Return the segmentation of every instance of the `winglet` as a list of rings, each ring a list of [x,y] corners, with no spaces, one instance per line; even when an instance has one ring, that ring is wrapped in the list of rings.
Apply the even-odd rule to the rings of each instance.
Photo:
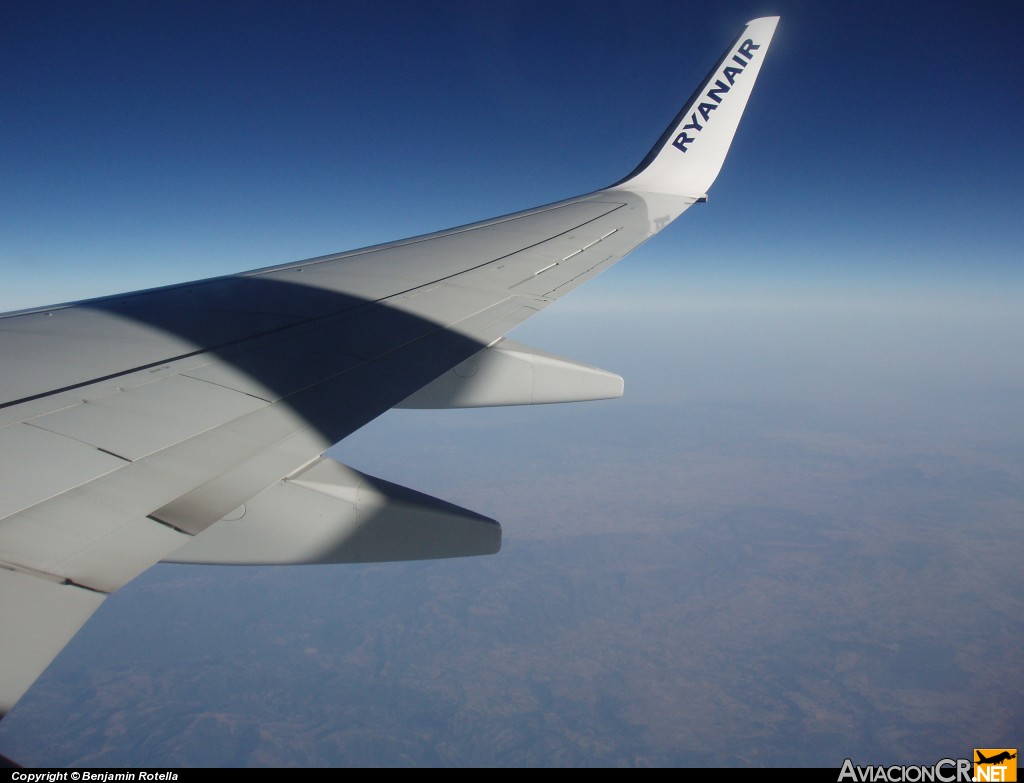
[[[674,194],[698,198],[704,195],[720,171],[780,17],[765,17],[750,21],[639,166],[626,178],[609,188],[646,192]]]

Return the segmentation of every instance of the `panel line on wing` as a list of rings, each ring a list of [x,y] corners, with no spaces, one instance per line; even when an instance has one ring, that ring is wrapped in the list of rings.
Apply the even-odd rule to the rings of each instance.
[[[315,266],[336,261],[350,260],[375,253],[407,247],[448,237],[452,237],[482,229],[498,226],[534,217],[583,203],[611,205],[613,209],[597,217],[601,217],[625,205],[621,202],[579,197],[543,207],[451,229],[373,246],[367,248],[322,256],[277,266],[267,267],[242,273],[242,276],[258,276],[280,271],[285,271],[301,267]],[[599,191],[597,195],[607,195]],[[584,225],[589,221],[579,224]],[[45,310],[51,308],[39,308]]]

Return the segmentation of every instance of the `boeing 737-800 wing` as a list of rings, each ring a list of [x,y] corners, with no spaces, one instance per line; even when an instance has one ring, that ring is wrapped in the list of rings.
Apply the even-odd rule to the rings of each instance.
[[[620,396],[623,384],[619,376],[504,339],[509,330],[620,259],[702,198],[720,170],[776,26],[776,17],[751,21],[633,174],[609,188],[568,200],[439,233],[226,277],[0,316],[0,456],[4,465],[0,513],[0,715],[13,705],[108,595],[160,560],[196,563],[344,563],[460,556],[496,552],[500,546],[500,527],[485,517],[350,469],[323,456],[324,450],[395,406],[439,408],[560,402]]]

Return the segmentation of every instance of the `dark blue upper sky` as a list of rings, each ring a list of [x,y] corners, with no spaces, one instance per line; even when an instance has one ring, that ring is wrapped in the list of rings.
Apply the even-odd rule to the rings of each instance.
[[[634,166],[746,19],[780,13],[782,24],[709,208],[684,223],[657,255],[728,277],[901,282],[910,276],[974,285],[1018,279],[1024,170],[1019,144],[1024,76],[1015,59],[1024,11],[1019,3],[758,3],[604,2],[393,3],[5,3],[0,14],[0,69],[5,74],[0,155],[0,269],[4,280],[0,309],[10,309],[243,270],[430,231],[566,197],[611,183]]]

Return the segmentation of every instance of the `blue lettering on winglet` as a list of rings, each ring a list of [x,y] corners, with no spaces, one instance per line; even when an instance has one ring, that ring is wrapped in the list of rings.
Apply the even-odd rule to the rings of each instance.
[[[701,131],[728,92],[734,84],[737,76],[742,73],[754,56],[754,51],[761,47],[748,38],[739,47],[729,61],[738,65],[727,65],[705,93],[701,96],[699,103],[671,144],[685,153],[692,142],[696,140],[696,134]]]

